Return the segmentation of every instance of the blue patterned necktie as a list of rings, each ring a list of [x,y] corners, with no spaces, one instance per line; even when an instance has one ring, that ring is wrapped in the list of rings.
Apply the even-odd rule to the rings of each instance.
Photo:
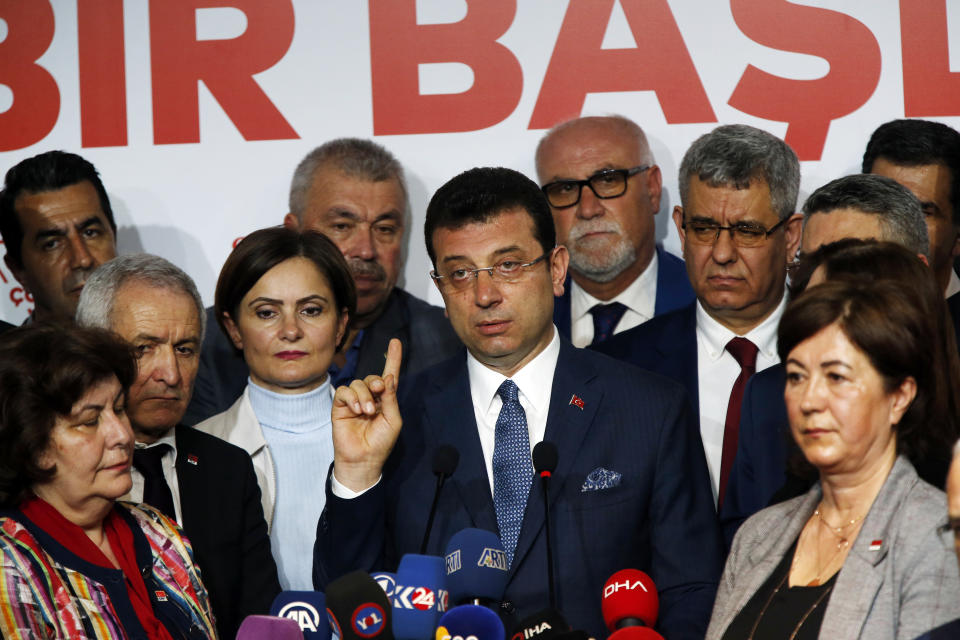
[[[607,304],[597,304],[589,309],[589,313],[593,316],[594,328],[594,336],[591,344],[596,344],[604,341],[612,335],[616,326],[622,318],[628,307],[618,302],[614,302]]]
[[[532,482],[533,472],[526,416],[518,398],[518,386],[510,379],[503,381],[497,392],[503,403],[496,425],[493,459],[494,502],[500,535],[508,560],[511,566],[522,523],[527,500]]]

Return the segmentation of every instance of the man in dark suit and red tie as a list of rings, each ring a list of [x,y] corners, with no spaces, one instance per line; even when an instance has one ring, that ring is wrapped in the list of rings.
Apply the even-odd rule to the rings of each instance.
[[[674,208],[673,216],[681,241],[687,272],[697,298],[690,306],[654,319],[595,347],[600,351],[683,383],[699,418],[699,426],[717,504],[722,507],[726,486],[736,452],[741,402],[746,381],[755,372],[777,364],[776,329],[786,304],[785,278],[787,265],[795,255],[801,237],[801,217],[795,213],[801,172],[796,154],[781,140],[764,131],[745,125],[723,125],[695,141],[681,161],[679,180],[681,204]]]
[[[533,477],[530,448],[542,440],[554,442],[560,455],[548,496],[559,608],[571,625],[598,637],[607,635],[599,607],[605,580],[621,568],[638,568],[652,575],[660,596],[659,631],[668,638],[702,638],[713,601],[722,556],[703,454],[683,390],[677,384],[592,352],[577,349],[559,335],[552,322],[554,296],[562,292],[568,260],[566,248],[555,244],[555,230],[548,204],[536,184],[513,170],[484,168],[467,171],[437,190],[427,210],[425,234],[436,281],[452,324],[467,351],[399,382],[400,344],[392,342],[385,372],[337,389],[333,411],[335,456],[315,551],[314,582],[318,590],[351,569],[394,569],[402,553],[417,553],[435,486],[430,453],[438,444],[453,444],[461,454],[459,466],[442,491],[428,552],[440,556],[452,535],[465,527],[477,527],[498,533],[508,556],[509,576],[501,612],[519,620],[548,606],[543,492]]]

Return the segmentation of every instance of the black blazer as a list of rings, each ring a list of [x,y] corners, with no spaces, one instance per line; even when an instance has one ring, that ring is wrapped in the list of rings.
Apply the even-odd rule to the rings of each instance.
[[[175,430],[177,453],[176,469],[179,487],[182,527],[193,547],[195,560],[209,594],[220,638],[233,638],[245,616],[253,614],[267,614],[274,598],[281,590],[260,501],[260,493],[251,460],[244,450],[215,437],[182,425]]]
[[[395,336],[403,342],[403,358],[400,375],[411,374],[450,357],[462,346],[441,308],[429,304],[400,289],[395,287],[382,315],[366,329],[359,350],[356,377],[361,378],[372,373],[382,373],[388,341]],[[194,425],[229,408],[239,398],[247,384],[249,370],[244,360],[218,326],[213,307],[207,308],[207,332],[201,349],[200,364],[191,401],[183,420],[183,424]]]

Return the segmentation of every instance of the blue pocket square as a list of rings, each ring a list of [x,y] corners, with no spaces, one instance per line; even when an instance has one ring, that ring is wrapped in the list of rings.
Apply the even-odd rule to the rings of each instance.
[[[595,491],[608,489],[616,487],[620,485],[622,477],[620,473],[606,469],[602,467],[598,468],[590,472],[587,476],[581,488],[581,492]]]

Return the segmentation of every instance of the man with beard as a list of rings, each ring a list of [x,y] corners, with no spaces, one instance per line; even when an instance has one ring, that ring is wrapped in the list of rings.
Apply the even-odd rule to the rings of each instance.
[[[541,140],[536,153],[537,172],[553,214],[559,243],[568,247],[571,268],[562,296],[555,302],[554,321],[561,333],[579,347],[599,342],[616,333],[630,329],[656,316],[691,304],[694,298],[682,261],[656,245],[654,217],[660,208],[661,176],[641,127],[624,117],[583,117],[556,126]]]
[[[427,304],[396,286],[402,267],[402,251],[410,208],[401,164],[386,149],[369,140],[342,138],[328,142],[308,153],[295,170],[289,194],[289,211],[283,223],[290,228],[315,230],[328,236],[342,251],[352,271],[357,291],[357,309],[350,321],[346,343],[335,356],[330,372],[334,387],[382,370],[388,343],[394,336],[402,341],[405,355],[404,372],[412,373],[443,360],[462,348],[441,308]],[[210,331],[204,340],[194,396],[183,422],[193,425],[230,407],[243,392],[249,373],[245,363],[223,332]],[[213,308],[207,310],[208,324],[214,326]]]

